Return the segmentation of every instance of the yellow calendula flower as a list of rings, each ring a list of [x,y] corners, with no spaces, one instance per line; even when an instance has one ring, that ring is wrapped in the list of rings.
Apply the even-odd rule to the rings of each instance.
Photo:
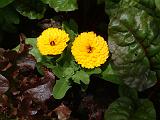
[[[73,43],[73,45],[71,49],[71,51],[75,59],[82,67],[87,68],[93,68],[98,67],[102,64],[104,64],[106,60],[109,56],[109,51],[107,43],[101,36],[95,36],[97,35],[93,32],[86,32],[82,33],[77,37]]]
[[[56,28],[49,28],[45,30],[44,30],[41,35],[37,38],[37,46],[39,50],[42,55],[56,55],[61,54],[67,45],[67,43],[69,40],[69,35],[63,30]]]

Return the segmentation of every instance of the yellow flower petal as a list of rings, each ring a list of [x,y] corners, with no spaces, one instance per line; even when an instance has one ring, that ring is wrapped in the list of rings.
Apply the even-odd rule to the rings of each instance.
[[[101,36],[95,36],[97,35],[93,32],[86,32],[82,33],[77,37],[73,43],[73,45],[71,49],[71,51],[74,57],[78,64],[81,64],[82,67],[87,68],[93,68],[98,67],[102,64],[104,64],[106,60],[109,56],[109,51],[107,43]]]
[[[49,28],[45,30],[44,30],[41,35],[37,38],[37,46],[39,50],[42,55],[56,55],[61,54],[67,45],[67,43],[69,40],[69,35],[63,30],[56,28]]]

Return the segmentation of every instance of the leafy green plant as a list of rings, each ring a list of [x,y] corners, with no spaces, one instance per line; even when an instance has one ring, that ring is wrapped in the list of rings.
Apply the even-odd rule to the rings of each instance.
[[[25,1],[21,0],[1,0],[0,3],[0,14],[1,18],[0,19],[0,23],[2,30],[4,30],[10,32],[15,32],[16,30],[16,25],[20,23],[20,14],[23,16],[27,17],[30,19],[41,19],[44,17],[45,13],[45,12],[48,8],[48,3],[51,8],[53,8],[56,12],[63,11],[73,11],[77,9],[78,8],[77,1],[75,0],[66,0],[68,1],[60,0],[29,0]]]
[[[100,68],[88,69],[83,68],[78,65],[75,61],[71,53],[71,44],[70,42],[68,46],[60,56],[44,56],[41,54],[40,53],[37,47],[37,42],[36,38],[27,38],[26,40],[26,44],[28,44],[32,45],[33,48],[32,49],[29,53],[33,55],[36,59],[38,62],[38,66],[42,66],[43,65],[52,70],[55,75],[59,78],[56,83],[53,89],[53,95],[56,99],[60,99],[64,97],[68,89],[72,86],[72,82],[74,82],[78,84],[82,84],[88,85],[90,80],[90,75],[94,74],[98,74],[101,73],[101,69]],[[70,20],[69,24],[68,22],[64,22],[63,24],[64,28],[65,29],[70,33],[70,37],[73,38],[76,36],[76,32],[73,31],[76,30],[77,26],[78,25],[73,26],[72,22]],[[14,50],[16,50],[20,47],[18,47]],[[40,68],[42,67],[37,67]],[[41,71],[40,69],[39,71]],[[71,26],[68,26],[69,25]],[[74,29],[71,29],[72,28]]]
[[[137,88],[139,90],[143,90],[152,86],[156,83],[157,79],[159,79],[159,70],[158,66],[159,62],[157,60],[160,51],[159,46],[158,39],[159,41],[159,33],[158,35],[159,27],[159,19],[155,17],[150,15],[147,11],[143,10],[143,7],[138,7],[140,6],[139,2],[135,1],[131,1],[123,0],[117,3],[114,1],[109,1],[113,3],[118,7],[110,8],[107,5],[106,8],[109,15],[110,13],[110,21],[108,31],[108,40],[110,48],[110,52],[112,53],[111,64],[112,69],[114,70],[121,80],[122,80],[131,87]]]
[[[147,99],[139,99],[137,93],[135,89],[132,89],[125,85],[121,85],[119,88],[119,91],[120,97],[111,104],[110,104],[108,108],[105,112],[105,117],[104,115],[105,120],[113,120],[111,119],[118,120],[122,119],[127,120],[155,120],[156,118],[156,113],[154,109],[154,107],[151,101]]]
[[[155,111],[152,103],[148,100],[139,100],[135,101],[138,103],[135,103],[130,99],[126,97],[121,97],[119,98],[109,106],[108,110],[105,113],[105,120],[121,120],[119,119],[128,120],[155,120],[156,118]]]

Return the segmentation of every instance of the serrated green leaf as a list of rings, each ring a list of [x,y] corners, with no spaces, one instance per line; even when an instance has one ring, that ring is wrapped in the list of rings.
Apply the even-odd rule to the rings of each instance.
[[[90,77],[89,76],[85,71],[81,70],[79,71],[77,71],[72,77],[73,81],[76,83],[80,84],[80,81],[84,82],[83,83],[88,85],[90,81]]]
[[[6,6],[14,1],[15,0],[0,0],[0,8],[6,7]]]
[[[44,14],[46,10],[45,6],[41,1],[37,0],[29,0],[23,1],[25,0],[20,0],[15,3],[16,4],[15,6],[17,11],[22,15],[29,18],[30,19],[39,19],[43,18]]]
[[[136,101],[140,104],[137,105],[130,99],[126,97],[122,97],[118,99],[110,105],[106,111],[104,117],[105,115],[104,119],[107,120],[156,120],[156,114],[153,104],[149,100],[145,99],[146,100],[142,100]]]
[[[55,9],[56,12],[63,11],[73,11],[77,9],[78,8],[77,1],[78,0],[40,0],[43,2],[47,4],[49,4],[50,7]]]
[[[70,77],[71,79],[71,77],[74,73],[74,69],[72,67],[68,67],[64,69],[63,74],[65,77],[69,79]]]
[[[69,66],[62,66],[58,64],[57,65],[52,67],[52,70],[55,75],[59,78],[68,79],[72,77],[75,71],[73,67]]]
[[[51,93],[53,93],[53,97],[56,99],[60,99],[64,97],[67,91],[71,86],[69,85],[69,81],[65,79],[62,78],[58,80],[57,79],[56,83],[53,88],[53,92]]]

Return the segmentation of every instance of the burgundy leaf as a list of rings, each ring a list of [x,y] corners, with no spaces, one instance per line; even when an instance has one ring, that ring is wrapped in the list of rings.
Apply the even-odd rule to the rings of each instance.
[[[33,98],[39,100],[37,101],[42,101],[42,102],[50,98],[51,94],[51,88],[50,90],[51,82],[50,81],[45,84],[37,86],[37,87],[26,90],[25,93],[31,94],[33,97]]]
[[[58,119],[61,120],[66,120],[70,118],[71,110],[66,106],[62,103],[61,105],[54,110],[58,116]]]
[[[39,85],[33,88],[26,90],[25,93],[32,95],[33,98],[40,102],[43,102],[51,97],[52,93],[52,89],[55,82],[55,77],[52,72],[46,71],[45,76],[45,77],[41,79],[44,81],[45,81],[47,82],[41,85]]]
[[[4,94],[0,96],[0,113],[4,113],[7,112],[8,108],[8,99],[7,95]]]
[[[25,71],[34,70],[36,63],[36,61],[34,57],[30,55],[22,57],[18,60],[17,61],[17,66],[19,66],[21,70]]]
[[[5,77],[0,74],[0,95],[4,94],[9,88],[9,82]]]
[[[0,49],[0,71],[4,71],[2,70],[5,69],[9,62],[9,60],[4,57],[4,54],[5,50],[1,48]]]
[[[17,56],[17,52],[15,51],[5,50],[4,54],[3,55],[4,57],[8,59],[10,63],[13,63],[15,60]]]

